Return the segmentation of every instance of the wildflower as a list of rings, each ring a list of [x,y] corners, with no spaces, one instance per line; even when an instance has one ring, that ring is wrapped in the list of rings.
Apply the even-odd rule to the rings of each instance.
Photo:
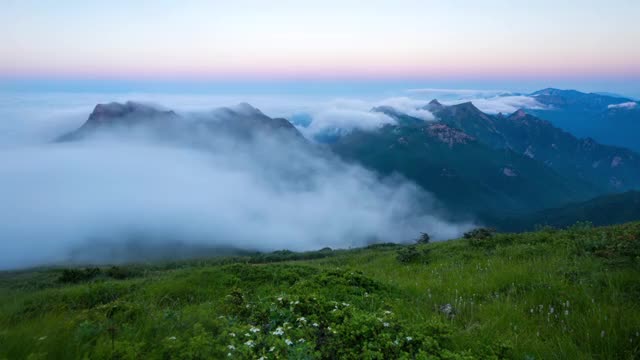
[[[299,343],[304,343],[305,341],[305,339],[301,338],[299,339],[298,340]]]
[[[274,335],[276,335],[280,336],[284,334],[284,331],[282,327],[277,327],[275,331],[271,333]]]
[[[296,320],[298,321],[306,324],[307,321],[305,317],[301,317]]]
[[[236,349],[234,345],[228,345],[228,349],[231,350],[235,350]]]
[[[331,327],[327,327],[327,328],[330,332],[332,329]]]
[[[530,310],[530,313],[533,313],[534,311],[534,310],[532,307]]]
[[[285,343],[289,346],[293,344],[293,342],[289,339],[285,339]]]
[[[45,340],[47,337],[48,336],[43,336],[41,337],[37,340],[41,341]]]
[[[315,322],[311,325],[314,327],[318,327],[319,326],[318,323]]]
[[[384,311],[384,314],[387,315],[392,315],[393,313],[392,312],[387,310],[388,311]]]
[[[228,336],[235,337],[236,335],[236,334],[232,332],[228,334],[230,335]]]
[[[295,305],[299,304],[299,302],[297,299],[294,303]]]
[[[565,310],[564,313],[565,316],[568,316],[569,314],[569,310]]]
[[[172,336],[168,338],[168,340],[175,341],[176,339],[176,337],[174,336]]]
[[[278,297],[277,300],[280,302],[282,302],[283,298],[282,297]]]
[[[251,334],[247,333],[245,333],[244,336],[247,337],[251,337]]]
[[[251,332],[254,333],[260,332],[260,329],[256,327],[253,327],[253,325],[250,329]]]
[[[263,356],[262,355],[259,359],[258,357],[258,360],[266,360],[267,358]]]
[[[552,307],[550,307],[549,312],[551,314],[555,313],[554,312],[554,308]]]
[[[272,346],[271,348],[270,346],[269,352],[273,352],[275,349],[276,348]]]
[[[413,338],[409,336],[408,336],[407,335],[406,340],[409,342],[413,340]]]
[[[351,305],[349,304],[344,302],[341,304],[345,307],[349,307]]]
[[[255,344],[253,340],[249,340],[244,343],[244,344],[249,347],[254,347]]]
[[[397,339],[393,341],[393,344],[397,346],[398,344],[399,346],[399,343]]]
[[[606,331],[602,330],[600,335],[603,339],[605,335],[605,332]]]
[[[384,322],[383,325],[385,327],[389,327],[389,323],[388,322]]]
[[[233,355],[230,353],[228,353],[227,356],[230,357]]]

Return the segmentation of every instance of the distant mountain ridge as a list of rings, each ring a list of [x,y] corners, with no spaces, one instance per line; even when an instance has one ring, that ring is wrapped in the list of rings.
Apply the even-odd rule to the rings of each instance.
[[[619,224],[640,219],[640,191],[631,191],[622,193],[605,195],[582,202],[571,203],[555,208],[547,209],[526,215],[493,221],[493,225],[504,231],[532,231],[537,226],[552,226],[558,228],[564,228],[580,222],[590,222],[595,226]]]
[[[538,102],[545,105],[545,109],[525,109],[528,113],[552,122],[555,126],[559,127],[579,137],[590,137],[601,143],[625,147],[640,152],[640,141],[636,140],[640,132],[640,108],[638,101],[630,98],[598,93],[585,93],[574,90],[564,90],[549,88],[529,94]]]
[[[161,138],[171,138],[196,133],[204,130],[235,137],[247,139],[257,135],[261,132],[275,133],[302,140],[303,136],[290,122],[282,118],[270,118],[257,109],[246,103],[241,103],[233,107],[220,107],[205,113],[194,114],[186,117],[182,116],[171,110],[161,110],[154,106],[135,102],[129,101],[123,104],[115,102],[96,105],[86,122],[79,128],[58,138],[57,141],[69,141],[80,140],[114,131],[127,132],[138,130],[145,131]]]
[[[422,108],[434,114],[435,120],[425,121],[388,106],[373,107],[370,111],[382,113],[394,119],[396,124],[388,124],[373,130],[358,130],[337,134],[331,143],[317,146],[306,140],[293,124],[282,118],[271,118],[247,103],[196,114],[180,115],[173,111],[135,102],[98,104],[83,125],[76,130],[59,137],[58,141],[77,141],[107,134],[152,134],[158,138],[190,144],[204,142],[202,146],[209,146],[207,133],[226,135],[240,141],[274,135],[276,139],[302,141],[307,146],[320,149],[327,148],[347,161],[358,163],[383,175],[400,174],[430,192],[448,208],[461,214],[482,219],[495,219],[560,207],[568,203],[578,203],[604,194],[640,188],[640,155],[627,149],[600,144],[592,139],[580,139],[525,110],[519,110],[509,115],[492,115],[482,112],[471,102],[446,106],[435,99]],[[547,91],[545,96],[555,96],[553,91]]]
[[[554,126],[549,122],[538,118],[521,109],[508,116],[501,115],[495,116],[485,114],[470,102],[449,106],[442,106],[433,111],[438,120],[463,131],[489,146],[496,148],[509,149],[541,162],[563,175],[582,178],[607,191],[617,191],[640,188],[640,155],[627,149],[599,144],[591,138],[580,139]]]

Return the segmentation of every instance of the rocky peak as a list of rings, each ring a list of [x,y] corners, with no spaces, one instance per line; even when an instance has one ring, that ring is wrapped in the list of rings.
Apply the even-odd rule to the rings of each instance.
[[[117,119],[121,119],[127,117],[143,117],[166,116],[175,116],[176,114],[172,111],[166,111],[160,110],[149,105],[131,101],[124,103],[113,102],[105,104],[97,104],[94,108],[87,121],[88,124],[109,122]]]
[[[440,103],[437,99],[433,99],[426,105],[422,108],[422,109],[434,112],[438,111],[444,108],[445,106]]]
[[[523,119],[527,117],[527,113],[522,109],[519,109],[511,115],[509,117],[510,119],[515,120],[519,120]]]
[[[440,141],[449,145],[449,147],[453,147],[456,144],[466,144],[474,139],[473,137],[459,130],[449,126],[443,123],[432,123],[426,128],[426,132],[431,136],[434,137]]]

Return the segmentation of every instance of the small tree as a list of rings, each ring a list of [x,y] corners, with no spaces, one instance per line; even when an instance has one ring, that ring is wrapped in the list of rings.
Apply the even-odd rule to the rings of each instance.
[[[430,241],[430,237],[428,233],[422,232],[421,234],[416,241],[417,244],[428,244]]]

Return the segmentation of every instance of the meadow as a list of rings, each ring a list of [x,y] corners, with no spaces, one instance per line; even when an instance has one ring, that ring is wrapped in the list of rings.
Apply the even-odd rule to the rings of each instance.
[[[429,359],[638,359],[640,355],[640,222],[606,227],[593,227],[585,222],[562,230],[547,228],[520,234],[476,232],[457,240],[409,245],[377,244],[364,248],[344,250],[325,249],[300,254],[288,251],[175,262],[80,268],[46,268],[0,273],[0,359]]]

